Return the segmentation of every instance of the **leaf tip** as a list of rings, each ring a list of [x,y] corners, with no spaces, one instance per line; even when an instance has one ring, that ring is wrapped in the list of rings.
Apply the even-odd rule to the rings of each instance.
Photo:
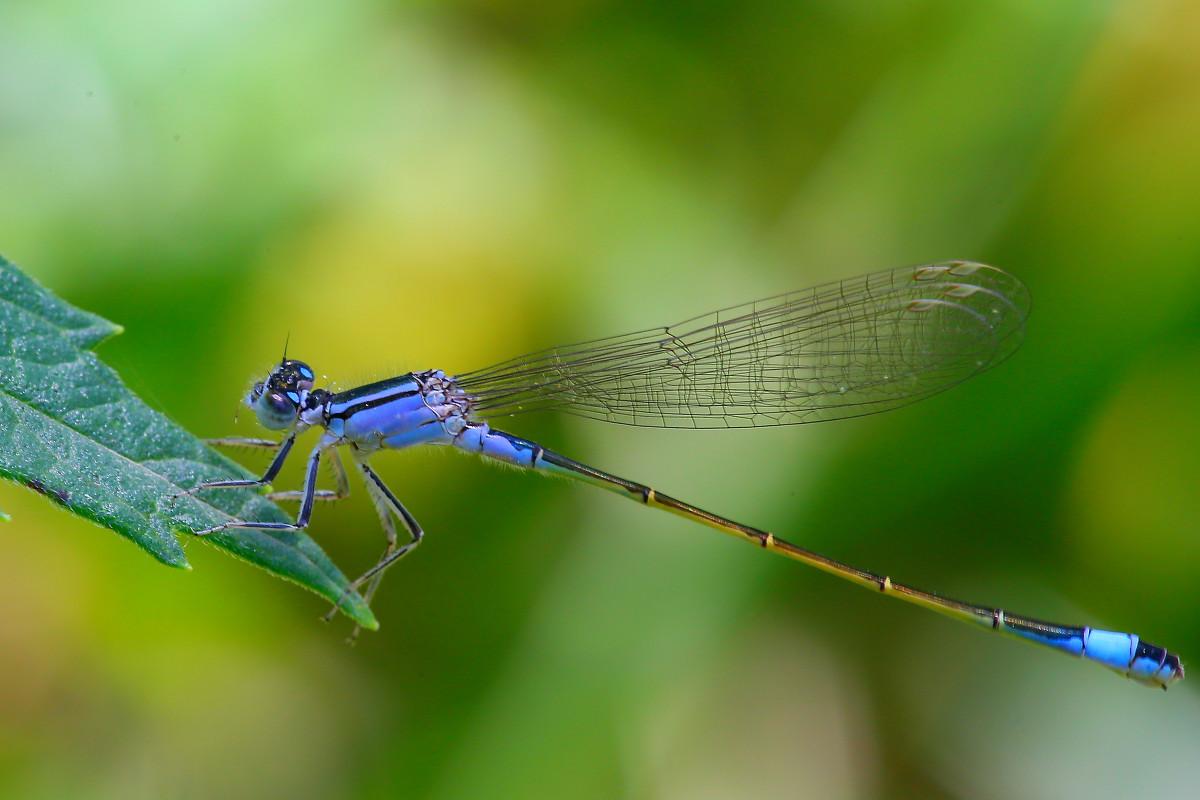
[[[183,549],[174,537],[170,536],[164,541],[157,543],[163,546],[152,548],[144,548],[162,564],[174,568],[189,571],[193,569]]]
[[[355,593],[349,597],[347,602],[338,606],[339,610],[362,628],[372,631],[378,631],[380,626],[372,610],[360,596]]]
[[[173,553],[170,557],[160,557],[159,560],[164,564],[170,567],[189,572],[193,570],[192,566],[185,556],[175,557]]]

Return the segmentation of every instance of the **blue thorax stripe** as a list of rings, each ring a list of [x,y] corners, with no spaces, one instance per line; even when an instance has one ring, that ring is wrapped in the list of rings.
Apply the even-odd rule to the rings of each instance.
[[[329,419],[347,419],[356,413],[401,399],[414,396],[420,391],[420,387],[412,375],[408,374],[366,385],[336,394],[330,400]]]

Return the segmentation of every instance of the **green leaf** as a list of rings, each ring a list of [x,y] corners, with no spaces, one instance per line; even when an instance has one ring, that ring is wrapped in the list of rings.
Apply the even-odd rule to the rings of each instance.
[[[114,371],[88,350],[121,328],[57,299],[0,256],[0,476],[23,484],[75,513],[120,533],[163,563],[177,567],[190,568],[175,532],[189,532],[236,518],[260,521],[290,521],[281,509],[251,490],[217,490],[199,497],[172,498],[179,491],[204,480],[255,477],[155,411],[127,389]],[[234,529],[200,539],[327,598],[360,625],[373,629],[379,627],[370,609],[317,544],[303,532]]]

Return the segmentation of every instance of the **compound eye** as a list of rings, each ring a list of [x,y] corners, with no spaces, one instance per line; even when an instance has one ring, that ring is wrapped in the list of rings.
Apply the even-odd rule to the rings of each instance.
[[[312,389],[315,375],[312,369],[306,363],[296,360],[289,360],[284,362],[279,369],[279,374],[292,386],[302,389]]]
[[[293,392],[268,385],[264,392],[253,405],[258,421],[265,427],[272,430],[283,430],[288,428],[296,422],[299,408],[299,395]]]
[[[266,400],[271,410],[282,417],[293,413],[296,405],[287,394],[294,394],[292,393],[285,394],[277,392],[273,392],[266,396]],[[298,395],[296,401],[298,403]]]
[[[302,377],[311,379],[313,376],[313,370],[304,362],[292,358],[281,363],[280,368],[281,371],[289,371],[294,372]]]

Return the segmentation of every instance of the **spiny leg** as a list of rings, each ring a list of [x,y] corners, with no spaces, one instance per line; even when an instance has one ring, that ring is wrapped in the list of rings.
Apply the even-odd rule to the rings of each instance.
[[[390,502],[381,490],[373,477],[374,473],[367,469],[363,469],[365,485],[375,507],[386,536],[387,544],[384,552],[380,559],[382,561],[390,557],[398,549],[398,538]],[[369,606],[382,579],[382,573],[372,578],[363,599]],[[406,527],[411,535],[412,530],[406,523]]]
[[[248,437],[218,437],[204,439],[203,441],[210,446],[219,447],[244,447],[265,449],[278,447],[281,442],[269,439]]]
[[[389,543],[384,555],[376,564],[351,583],[350,590],[356,590],[366,581],[371,581],[367,596],[373,596],[384,571],[392,564],[418,546],[425,534],[417,521],[374,471],[364,461],[358,464],[364,475],[369,493],[392,514],[402,522],[411,537],[409,542],[399,548],[395,548],[394,535],[394,526],[385,526],[385,531],[389,531]],[[336,607],[325,616],[326,621],[331,620],[336,611]]]
[[[330,458],[327,462],[334,474],[336,487],[334,491],[318,489],[314,492],[314,499],[318,501],[336,501],[349,497],[350,489],[348,477],[343,463],[337,450],[333,450]],[[218,437],[203,440],[210,446],[237,447],[272,449],[280,447],[280,442],[270,439],[247,437]],[[271,500],[298,500],[303,498],[304,492],[297,489],[267,493],[266,497]],[[206,485],[201,488],[212,488]]]
[[[335,490],[327,490],[317,489],[313,494],[314,500],[323,501],[337,501],[348,497],[350,493],[350,486],[347,473],[339,452],[336,448],[331,448],[329,457],[326,461],[334,474]],[[287,490],[267,493],[266,497],[272,501],[285,500],[289,501],[303,499],[305,495],[304,490]]]
[[[393,513],[401,520],[411,537],[410,541],[385,557],[353,582],[351,585],[355,590],[365,582],[377,576],[381,578],[384,571],[393,563],[418,546],[424,538],[424,532],[417,521],[374,471],[365,463],[361,463],[360,467],[369,481],[379,490],[382,500]]]
[[[264,474],[258,479],[246,479],[205,481],[190,489],[174,494],[171,499],[196,494],[202,490],[216,488],[244,488],[264,486],[271,483],[279,473],[295,442],[296,434],[292,434],[278,444],[278,451]],[[268,440],[244,440],[236,438],[210,441],[225,443],[247,443],[251,441],[264,442]],[[256,444],[251,446],[261,446]]]
[[[363,475],[368,495],[371,499],[385,533],[387,544],[380,560],[388,559],[396,550],[398,546],[398,536],[390,504],[378,487],[375,481],[364,471]],[[381,572],[372,578],[363,596],[366,604],[370,606],[383,577]],[[362,627],[356,624],[346,642],[352,644],[356,643]]]
[[[313,450],[309,458],[304,485],[302,490],[303,498],[295,523],[260,522],[256,521],[234,520],[205,529],[195,531],[193,535],[202,536],[229,529],[300,530],[306,528],[311,517],[316,491],[315,487],[322,446],[318,445]],[[287,448],[294,439],[294,435],[287,440]],[[276,461],[282,461],[277,455]],[[258,483],[251,481],[251,485]]]

